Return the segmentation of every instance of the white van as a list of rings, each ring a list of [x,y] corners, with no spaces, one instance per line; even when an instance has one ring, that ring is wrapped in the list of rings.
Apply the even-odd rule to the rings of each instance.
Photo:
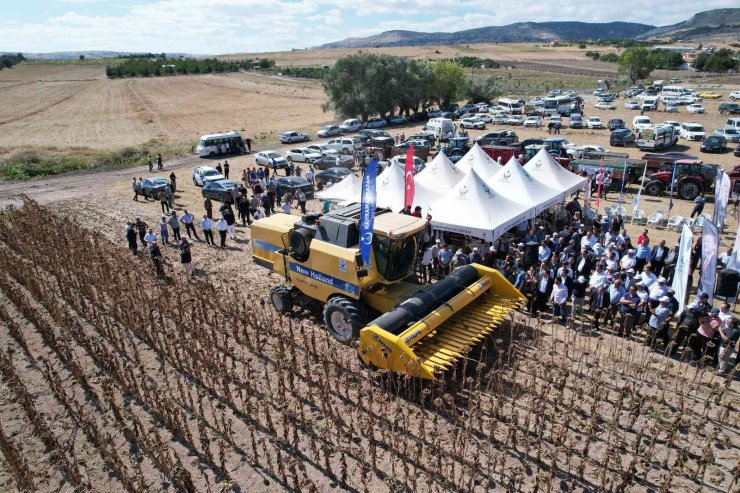
[[[228,152],[233,154],[235,145],[242,145],[242,137],[239,131],[230,131],[232,132],[205,135],[201,136],[196,148],[197,151],[200,157],[215,156]]]
[[[438,117],[440,118],[431,118],[423,129],[424,130],[433,133],[437,141],[448,141],[448,135],[455,132],[455,127],[453,122],[451,119]]]
[[[510,114],[522,114],[523,106],[521,100],[517,99],[500,98],[497,102],[497,107],[505,111]]]
[[[633,131],[637,132],[639,130],[644,128],[648,128],[652,126],[652,122],[650,118],[646,116],[636,116],[633,118],[632,127]]]
[[[637,134],[636,145],[639,149],[655,151],[670,147],[676,144],[678,140],[678,136],[675,128],[671,125],[664,125],[660,124],[654,126],[640,129]]]
[[[341,132],[345,133],[359,131],[362,123],[359,119],[346,119],[339,127]]]
[[[731,118],[727,120],[725,124],[725,128],[732,129],[734,129],[740,131],[740,118],[734,117],[736,118]]]

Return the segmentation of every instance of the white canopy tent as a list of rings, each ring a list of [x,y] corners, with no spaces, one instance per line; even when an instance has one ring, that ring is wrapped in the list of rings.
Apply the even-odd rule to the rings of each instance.
[[[379,208],[389,208],[394,212],[399,212],[404,209],[405,189],[405,171],[402,166],[391,161],[389,164],[377,178],[376,185],[376,206]],[[360,201],[360,196],[359,192],[355,200]]]
[[[531,214],[531,208],[519,202],[515,202],[495,193],[473,169],[461,180],[443,197],[432,205],[430,212],[433,217],[431,224],[435,228],[484,239],[488,241],[493,241],[526,218]]]
[[[554,189],[532,178],[513,156],[506,165],[502,168],[487,182],[495,192],[513,201],[522,203],[532,209],[532,216],[538,215],[552,205],[561,202],[562,196],[562,191]]]
[[[482,148],[477,142],[456,164],[457,168],[467,174],[472,169],[476,171],[480,177],[486,180],[492,177],[502,166],[496,161],[491,158]]]
[[[429,206],[441,198],[456,184],[464,177],[464,173],[457,168],[455,166],[444,153],[439,152],[435,157],[425,168],[414,177],[415,191],[413,205],[422,207],[423,214],[427,211]]]
[[[315,196],[321,200],[328,200],[336,202],[359,201],[361,194],[361,178],[352,173],[330,187],[316,193]]]
[[[561,192],[560,200],[563,201],[571,194],[585,185],[587,178],[579,176],[565,169],[543,148],[528,162],[525,164],[524,169],[529,173],[532,178],[548,187],[553,188]]]

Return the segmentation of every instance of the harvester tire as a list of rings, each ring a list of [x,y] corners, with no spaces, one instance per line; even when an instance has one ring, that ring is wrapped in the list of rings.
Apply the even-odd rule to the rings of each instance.
[[[360,314],[360,310],[355,301],[342,296],[335,296],[327,301],[324,307],[323,314],[324,320],[330,335],[338,341],[345,344],[349,344],[357,338],[362,327],[362,319]]]
[[[291,312],[293,307],[293,299],[291,296],[289,289],[283,286],[276,286],[271,289],[270,296],[271,301],[276,311],[281,314],[286,314]]]

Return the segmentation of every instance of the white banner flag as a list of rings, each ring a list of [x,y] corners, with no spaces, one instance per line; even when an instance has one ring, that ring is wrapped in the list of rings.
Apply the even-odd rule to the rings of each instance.
[[[720,231],[723,230],[727,209],[731,188],[731,181],[727,173],[722,173],[720,182],[719,189],[715,189],[715,207],[717,211],[715,218],[715,224]]]
[[[680,240],[679,253],[672,283],[672,288],[675,292],[675,296],[679,303],[679,308],[678,313],[681,313],[684,309],[686,297],[693,239],[693,233],[689,227],[683,224]]]
[[[702,239],[702,245],[701,274],[700,285],[697,294],[706,293],[709,297],[710,304],[713,298],[718,250],[719,238],[717,227],[711,221],[705,221],[703,226]]]
[[[635,222],[634,221],[634,215],[638,208],[640,200],[641,192],[646,178],[647,164],[647,160],[645,163],[644,170],[642,176],[640,180],[640,187],[637,194],[633,200],[633,210],[631,223]]]
[[[732,252],[732,254],[728,260],[727,264],[727,268],[736,270],[740,271],[740,225],[737,231],[735,240]]]

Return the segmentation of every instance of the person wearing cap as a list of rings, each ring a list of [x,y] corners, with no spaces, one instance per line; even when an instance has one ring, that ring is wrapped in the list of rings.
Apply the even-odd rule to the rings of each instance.
[[[567,317],[568,313],[567,309],[568,293],[568,289],[560,277],[555,277],[550,298],[552,302],[552,309],[553,323],[557,317],[560,317],[563,325],[565,325],[567,321]]]
[[[573,281],[572,288],[572,316],[583,316],[583,308],[585,304],[586,292],[588,285],[588,283],[584,275],[580,275],[577,279]]]
[[[649,261],[653,272],[656,276],[660,276],[661,273],[666,261],[669,252],[669,248],[665,246],[665,240],[661,240],[658,245],[654,246],[651,251]]]
[[[658,299],[659,304],[655,306],[649,305],[650,317],[648,323],[648,332],[643,344],[654,347],[656,339],[659,335],[662,336],[665,346],[668,346],[669,340],[669,333],[668,326],[673,315],[669,306],[670,298],[667,296],[662,296]]]
[[[649,288],[649,303],[651,308],[657,307],[659,303],[661,298],[667,295],[668,291],[665,278],[659,277]]]
[[[675,291],[671,288],[669,288],[667,292],[667,296],[669,297],[669,307],[674,315],[675,316],[678,312],[680,305],[678,301],[675,296]]]
[[[621,259],[619,263],[623,271],[628,269],[635,268],[636,264],[635,251],[634,249],[628,249],[626,255]]]
[[[689,339],[689,344],[693,351],[693,361],[700,363],[704,356],[713,357],[713,351],[708,345],[710,341],[714,338],[716,331],[720,329],[721,323],[719,316],[720,311],[719,308],[712,308],[709,314],[703,318],[696,332]]]
[[[443,243],[440,247],[438,254],[438,259],[440,270],[440,277],[444,277],[449,274],[450,270],[450,265],[452,258],[452,253],[450,249]]]
[[[631,269],[624,270],[622,274],[624,288],[627,289],[635,282],[634,279],[634,269],[629,268]]]
[[[441,239],[437,238],[431,248],[432,262],[432,276],[437,277],[439,276],[439,251],[441,247],[442,243]]]
[[[622,296],[619,303],[620,321],[618,331],[618,336],[630,338],[632,330],[638,321],[639,315],[639,309],[641,301],[640,297],[638,294],[638,286],[631,286],[629,290]]]
[[[483,264],[490,268],[495,268],[496,253],[496,249],[494,246],[490,246],[485,253],[483,259]]]
[[[720,328],[719,334],[720,338],[720,345],[718,354],[719,358],[719,364],[716,375],[725,376],[731,368],[731,363],[733,355],[740,354],[740,325],[737,318],[731,317],[727,322],[726,326]]]
[[[469,257],[469,263],[474,263],[481,264],[483,263],[483,259],[479,252],[479,251],[478,247],[474,247]]]
[[[672,343],[671,354],[674,354],[683,343],[687,336],[694,333],[698,328],[704,318],[709,314],[712,307],[708,300],[708,293],[701,293],[689,304],[685,308],[681,314],[676,328],[672,338]]]

